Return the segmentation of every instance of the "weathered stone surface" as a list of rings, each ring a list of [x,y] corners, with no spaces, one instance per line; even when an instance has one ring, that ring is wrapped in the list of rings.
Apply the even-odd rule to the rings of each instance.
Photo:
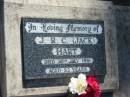
[[[119,91],[118,89],[115,93],[115,97],[130,97],[130,91],[129,93],[130,86],[129,81],[130,83],[130,64],[129,66],[130,62],[130,7],[126,6],[122,7],[124,6],[116,6],[115,9],[116,15],[115,13],[116,19],[117,34],[118,48],[118,57],[119,63],[118,61],[119,65],[119,84],[120,82]]]
[[[3,63],[5,63],[1,66],[3,66],[2,70],[3,78],[5,77],[7,79],[2,82],[3,86],[6,90],[5,89],[4,97],[9,96],[7,97],[14,96],[18,96],[41,95],[63,93],[65,93],[67,89],[67,86],[50,87],[30,88],[23,88],[22,79],[22,72],[21,43],[20,29],[21,25],[21,19],[22,17],[43,18],[64,19],[68,19],[87,20],[103,20],[104,22],[105,36],[105,40],[106,60],[106,67],[107,73],[105,77],[104,82],[101,86],[102,90],[108,90],[118,88],[118,70],[117,66],[118,62],[117,61],[116,40],[116,36],[115,21],[113,7],[111,2],[96,1],[95,4],[93,1],[91,2],[86,1],[86,0],[78,2],[80,0],[72,1],[68,0],[63,2],[54,0],[49,2],[50,1],[45,1],[48,3],[42,3],[42,0],[40,1],[36,4],[29,4],[34,1],[32,1],[28,3],[24,1],[24,2],[19,0],[18,3],[14,2],[16,3],[10,1],[10,2],[4,1],[6,2],[4,6],[4,29],[3,29],[5,34],[4,41],[5,48],[2,48],[3,50],[5,49],[5,53],[6,60],[4,59]],[[41,2],[41,4],[38,3]]]
[[[68,0],[3,0],[7,3],[12,3],[27,4],[34,4],[43,5],[58,6],[63,6],[78,7],[85,7],[85,8],[90,6],[94,4],[94,5],[99,6],[101,6],[99,8],[103,7],[106,8],[106,5],[111,5],[112,3],[107,1],[103,1],[101,4],[100,1],[96,0],[90,0],[92,1],[88,0],[80,0],[82,1],[76,0],[72,1]]]

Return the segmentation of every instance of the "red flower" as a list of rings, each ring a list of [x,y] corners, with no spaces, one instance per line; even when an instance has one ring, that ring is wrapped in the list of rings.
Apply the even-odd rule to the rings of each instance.
[[[95,77],[91,75],[89,75],[88,77],[87,75],[86,81],[88,84],[89,85],[86,90],[86,93],[80,95],[77,97],[96,97],[94,96],[99,97],[101,96],[101,92],[100,88],[99,83]]]

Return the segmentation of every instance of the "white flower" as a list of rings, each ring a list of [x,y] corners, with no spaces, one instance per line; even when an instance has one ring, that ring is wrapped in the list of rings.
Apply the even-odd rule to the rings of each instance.
[[[69,90],[73,93],[71,94],[76,94],[77,81],[77,78],[72,77],[71,80],[71,82],[69,84]]]
[[[86,81],[86,75],[85,75],[81,73],[78,75],[78,79],[81,80]]]
[[[69,84],[69,89],[72,93],[73,94],[79,93],[78,94],[78,95],[82,94],[83,92],[84,94],[87,87],[88,83],[87,85],[86,78],[87,77],[83,74],[79,74],[78,78],[74,78],[74,77],[71,78],[71,82]]]

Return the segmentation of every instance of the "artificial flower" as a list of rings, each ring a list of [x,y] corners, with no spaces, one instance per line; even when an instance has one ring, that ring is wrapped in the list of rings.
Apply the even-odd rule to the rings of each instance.
[[[83,93],[85,93],[85,89],[86,89],[88,85],[86,81],[86,76],[83,74],[79,74],[78,78],[76,78],[72,77],[70,82],[69,85],[69,90],[73,93],[71,94],[76,94],[77,93],[79,95]]]
[[[72,77],[70,82],[69,85],[69,89],[72,94],[78,94],[78,97],[100,97],[101,95],[101,90],[100,89],[98,80],[95,78],[95,76],[90,75],[86,77],[84,74],[79,74],[78,78],[76,78]]]

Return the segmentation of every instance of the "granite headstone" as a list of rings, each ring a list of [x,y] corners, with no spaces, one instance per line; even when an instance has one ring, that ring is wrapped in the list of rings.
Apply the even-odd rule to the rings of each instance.
[[[43,84],[38,85],[41,86],[50,86],[67,85],[68,82],[62,81],[64,80],[68,80],[67,78],[72,77],[70,76],[75,76],[80,73],[85,73],[86,75],[90,74],[99,75],[105,75],[106,69],[105,50],[104,23],[103,21],[95,20],[69,20],[61,19],[29,18],[23,18],[22,21],[22,26],[21,30],[22,38],[22,45],[23,67],[23,76],[25,81],[30,80],[33,84],[30,86],[36,86],[36,82],[34,85],[35,80],[41,80]],[[59,80],[57,84],[55,83],[55,79]]]

